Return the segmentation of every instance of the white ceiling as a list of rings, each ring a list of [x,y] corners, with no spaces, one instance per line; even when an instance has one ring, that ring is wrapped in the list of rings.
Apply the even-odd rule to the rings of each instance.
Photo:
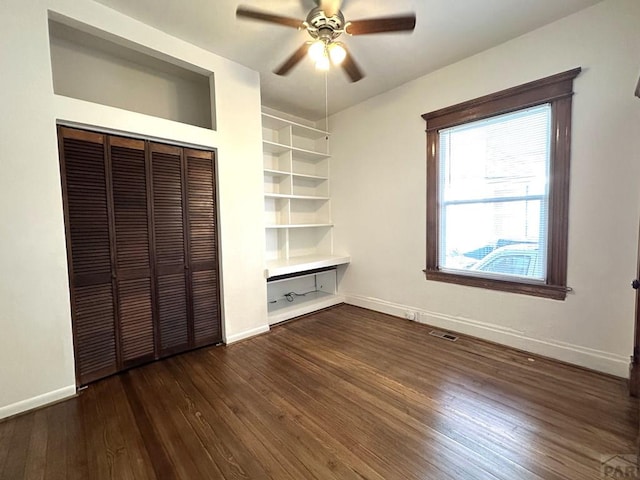
[[[415,12],[417,17],[416,28],[412,34],[392,33],[349,37],[344,40],[366,77],[357,83],[351,83],[340,69],[332,68],[328,75],[329,112],[334,113],[442,67],[484,50],[599,2],[594,0],[344,0],[343,12],[347,20],[361,19]],[[94,0],[140,21],[260,72],[263,105],[313,120],[325,117],[325,74],[316,71],[310,60],[304,60],[285,78],[271,73],[309,37],[306,32],[287,27],[248,20],[236,20],[235,11],[239,4],[287,16],[304,19],[309,9],[316,6],[311,0]]]

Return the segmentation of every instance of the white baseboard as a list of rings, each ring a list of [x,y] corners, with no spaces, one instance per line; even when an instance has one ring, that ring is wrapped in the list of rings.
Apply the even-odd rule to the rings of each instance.
[[[267,332],[270,330],[269,325],[264,325],[250,330],[227,336],[225,342],[227,345],[230,344]]]
[[[76,393],[76,385],[72,385],[40,395],[5,406],[0,407],[0,419],[8,417],[50,404],[74,396]]]
[[[540,355],[616,376],[627,379],[629,375],[629,358],[594,349],[550,339],[539,339],[525,336],[521,332],[496,325],[480,322],[475,320],[422,310],[411,306],[398,304],[374,298],[347,294],[345,298],[345,303],[398,317],[405,318],[405,312],[409,311],[417,313],[416,321],[453,332],[469,335]]]

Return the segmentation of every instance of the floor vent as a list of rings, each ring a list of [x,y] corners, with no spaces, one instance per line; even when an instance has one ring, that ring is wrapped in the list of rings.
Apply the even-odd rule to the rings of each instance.
[[[459,338],[457,336],[444,332],[436,330],[433,330],[429,332],[430,335],[441,338],[451,341],[455,341]]]

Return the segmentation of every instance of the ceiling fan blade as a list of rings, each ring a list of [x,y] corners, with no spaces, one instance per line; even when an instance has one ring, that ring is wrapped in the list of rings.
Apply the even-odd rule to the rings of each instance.
[[[357,20],[348,23],[345,29],[346,33],[353,35],[369,34],[402,31],[410,31],[414,30],[416,22],[416,18],[415,14],[401,16],[377,18],[375,19]]]
[[[342,4],[342,0],[319,0],[318,5],[323,11],[327,17],[331,17],[335,15],[340,11]]]
[[[311,43],[306,42],[297,50],[278,68],[274,72],[275,74],[280,75],[285,75],[303,59],[307,53]]]
[[[243,6],[239,6],[236,11],[236,16],[246,18],[278,24],[300,29],[306,28],[303,20],[299,20],[294,18],[276,15],[251,9]]]
[[[343,61],[342,60],[341,66],[352,82],[356,82],[362,79],[364,75],[348,50],[344,47],[347,54]]]

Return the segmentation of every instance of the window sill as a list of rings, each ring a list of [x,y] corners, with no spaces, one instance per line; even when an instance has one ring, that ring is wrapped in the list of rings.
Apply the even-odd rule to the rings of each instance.
[[[514,281],[480,277],[458,274],[436,270],[424,270],[427,280],[443,282],[488,289],[502,291],[558,300],[566,300],[567,287],[550,285],[535,283],[528,283],[520,281]]]

